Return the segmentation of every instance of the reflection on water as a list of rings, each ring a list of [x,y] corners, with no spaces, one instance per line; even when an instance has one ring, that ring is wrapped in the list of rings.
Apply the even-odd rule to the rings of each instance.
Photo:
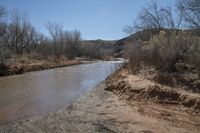
[[[1,77],[0,80],[0,124],[12,121],[20,118],[27,117],[31,117],[31,116],[44,114],[49,112],[53,112],[59,109],[66,107],[66,105],[71,103],[89,90],[95,87],[95,86],[120,67],[121,62],[117,61],[109,62],[102,61],[96,63],[79,65],[70,67],[60,68],[42,71],[26,73],[22,75],[17,75],[6,77]]]

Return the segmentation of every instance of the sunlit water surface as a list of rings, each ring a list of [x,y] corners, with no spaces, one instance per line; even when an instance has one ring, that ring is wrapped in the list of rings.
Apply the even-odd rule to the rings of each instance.
[[[54,112],[60,109],[64,108],[68,105],[72,103],[91,89],[95,87],[99,83],[104,80],[112,73],[118,69],[122,65],[122,61],[102,61],[94,63],[74,66],[69,67],[52,69],[48,70],[33,72],[26,73],[21,75],[17,75],[4,77],[0,77],[0,124],[13,121],[17,119],[27,118],[32,117],[38,115],[42,115],[50,112]]]

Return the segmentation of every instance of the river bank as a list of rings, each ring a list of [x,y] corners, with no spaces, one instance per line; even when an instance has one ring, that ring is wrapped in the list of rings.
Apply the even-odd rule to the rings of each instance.
[[[200,116],[176,109],[176,107],[172,107],[165,105],[156,104],[152,102],[146,103],[135,101],[130,102],[121,97],[114,94],[110,91],[106,91],[107,86],[105,82],[102,82],[92,90],[86,95],[82,97],[74,103],[64,109],[62,109],[55,113],[50,113],[44,116],[36,117],[26,120],[20,121],[6,125],[0,125],[0,132],[13,132],[17,133],[26,132],[46,132],[51,133],[58,132],[62,133],[69,132],[79,133],[86,132],[101,132],[114,133],[121,132],[140,133],[144,132],[167,133],[178,133],[189,132],[198,133],[200,129]]]
[[[48,69],[56,68],[60,67],[64,67],[68,66],[77,65],[83,63],[80,60],[76,59],[70,60],[66,59],[52,60],[54,59],[40,60],[35,60],[35,59],[33,60],[17,61],[11,64],[7,65],[0,65],[0,77],[3,76],[13,75],[17,74],[21,74],[27,72],[43,70]]]
[[[199,86],[199,81],[197,77],[196,80],[194,75],[177,75],[169,74],[158,73],[153,69],[146,69],[142,70],[142,68],[139,73],[134,74],[130,74],[130,73],[127,67],[123,67],[125,68],[121,69],[107,79],[107,85],[106,90],[111,91],[115,94],[120,96],[124,98],[126,100],[130,102],[134,101],[138,101],[146,103],[152,102],[157,104],[171,106],[171,107],[175,107],[185,111],[189,113],[196,114],[200,116],[200,96],[199,89],[198,84]],[[192,77],[193,80],[189,79]]]
[[[71,66],[76,65],[83,64],[83,63],[85,64],[97,61],[124,61],[124,59],[120,58],[106,57],[99,59],[93,59],[81,57],[81,58],[70,59],[70,60],[66,58],[54,59],[55,58],[39,59],[31,59],[25,58],[13,59],[12,63],[11,63],[4,65],[0,64],[0,77],[12,75],[26,73],[24,72],[29,72],[43,70],[56,68],[63,67]]]

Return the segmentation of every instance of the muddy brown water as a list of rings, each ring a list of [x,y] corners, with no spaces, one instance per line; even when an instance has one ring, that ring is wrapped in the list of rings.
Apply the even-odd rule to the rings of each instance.
[[[88,91],[95,87],[97,84],[106,79],[109,75],[115,71],[122,65],[122,61],[100,61],[98,62],[89,64],[85,64],[63,68],[59,68],[41,71],[25,73],[26,74],[3,77],[0,77],[0,124],[4,124],[10,122],[20,119],[29,118],[34,116],[41,115],[51,112],[54,112],[65,107],[70,104]]]

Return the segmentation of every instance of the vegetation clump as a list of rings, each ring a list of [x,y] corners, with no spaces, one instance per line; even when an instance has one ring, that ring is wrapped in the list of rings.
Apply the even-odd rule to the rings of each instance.
[[[134,31],[141,33],[147,31],[152,31],[152,35],[148,40],[144,41],[144,36],[136,40],[130,42],[125,51],[126,55],[129,59],[129,65],[132,72],[134,72],[140,69],[145,66],[154,66],[158,70],[165,72],[177,72],[183,69],[189,69],[193,67],[195,68],[195,71],[199,73],[200,63],[200,38],[198,34],[200,30],[199,11],[199,0],[192,0],[190,1],[186,0],[178,1],[176,7],[177,14],[172,14],[172,8],[166,7],[159,7],[156,1],[154,1],[147,7],[143,8],[139,14],[137,21],[133,26],[126,26],[124,29],[125,32],[130,34]],[[159,32],[154,33],[155,29]]]

